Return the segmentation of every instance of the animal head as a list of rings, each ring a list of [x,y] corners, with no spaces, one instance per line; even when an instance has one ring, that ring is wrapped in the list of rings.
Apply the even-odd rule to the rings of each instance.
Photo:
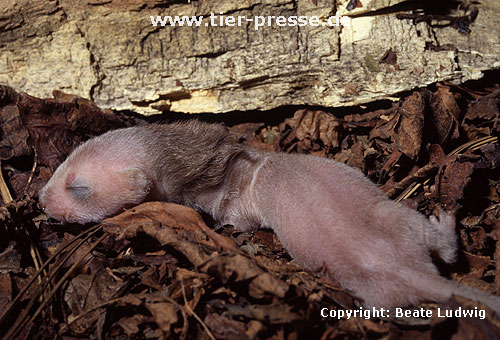
[[[148,194],[152,184],[137,158],[129,152],[122,152],[119,145],[106,145],[106,139],[102,140],[101,136],[84,144],[75,150],[57,169],[49,181],[39,193],[39,201],[40,205],[48,216],[64,222],[72,222],[81,223],[96,222],[119,212],[123,209],[143,202]]]

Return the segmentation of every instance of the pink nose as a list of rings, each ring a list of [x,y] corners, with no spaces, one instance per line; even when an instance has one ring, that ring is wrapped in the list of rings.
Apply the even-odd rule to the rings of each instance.
[[[50,190],[45,186],[39,191],[38,204],[45,214],[52,218],[54,218],[58,220],[62,220],[64,215],[63,207],[58,200],[54,201],[52,196],[51,200],[46,199],[50,196]]]

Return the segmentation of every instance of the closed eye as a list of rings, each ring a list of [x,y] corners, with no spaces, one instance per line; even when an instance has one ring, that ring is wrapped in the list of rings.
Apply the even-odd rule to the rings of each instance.
[[[78,181],[74,181],[74,182],[66,187],[66,188],[71,195],[72,196],[77,200],[81,201],[85,201],[89,199],[92,192],[91,188],[87,185]]]

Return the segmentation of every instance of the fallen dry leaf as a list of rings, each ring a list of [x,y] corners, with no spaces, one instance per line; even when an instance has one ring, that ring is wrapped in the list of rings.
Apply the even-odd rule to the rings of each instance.
[[[197,212],[190,208],[177,204],[161,202],[147,202],[123,213],[115,217],[104,220],[104,223],[108,232],[125,237],[129,237],[142,230],[138,230],[146,225],[150,227],[151,233],[157,232],[161,233],[160,229],[153,231],[154,227],[168,226],[179,231],[181,235],[190,239],[194,239],[197,243],[204,244],[215,249],[223,249],[227,251],[232,251],[236,250],[236,245],[234,241],[228,238],[218,234],[206,226],[201,217]],[[163,237],[159,237],[167,240],[168,236]]]
[[[333,280],[305,270],[291,259],[271,231],[240,232],[234,227],[219,226],[213,231],[193,209],[165,203],[151,202],[127,211],[102,223],[103,229],[81,244],[50,281],[56,283],[103,232],[105,238],[71,274],[33,322],[24,324],[17,338],[174,338],[189,339],[208,338],[208,332],[225,339],[378,338],[397,337],[427,339],[444,334],[449,337],[495,337],[498,333],[498,319],[489,313],[485,320],[457,318],[425,319],[324,319],[319,312],[324,306],[336,310],[357,309],[359,302]],[[448,155],[455,147],[481,136],[498,134],[498,91],[470,92],[454,86],[438,84],[437,90],[420,89],[396,102],[372,109],[350,108],[346,117],[338,109],[335,116],[323,110],[302,109],[277,127],[268,122],[237,125],[230,130],[243,141],[264,150],[280,149],[326,156],[360,168],[394,197],[415,183],[421,184],[405,203],[427,214],[438,211],[443,204],[456,211],[461,255],[455,267],[449,268],[452,276],[465,284],[491,292],[500,292],[500,244],[500,191],[499,180],[500,146],[493,142],[458,155]],[[30,177],[34,179],[28,192],[34,193],[50,176],[52,170],[78,142],[110,128],[131,124],[98,109],[93,103],[70,95],[55,92],[55,99],[37,99],[1,86],[0,96],[2,115],[16,124],[8,125],[2,119],[0,129],[9,128],[10,139],[1,139],[2,167],[16,200],[0,208],[0,219],[6,240],[14,240],[11,248],[3,244],[6,265],[0,280],[0,299],[6,303],[35,275],[35,267],[31,262],[31,241],[40,248],[42,258],[59,253],[46,269],[51,274],[69,249],[59,254],[61,248],[83,230],[83,226],[56,224],[37,216],[40,212],[32,199],[19,199]],[[36,292],[40,286],[36,279],[1,324],[0,329],[8,329],[24,311],[31,318],[40,299]],[[423,306],[434,310],[451,306],[474,307],[476,302],[454,298],[447,302]],[[26,309],[31,297],[37,302],[32,310]],[[394,62],[392,53],[388,53],[386,62]],[[382,65],[381,71],[395,68]],[[39,166],[31,172],[35,160]],[[347,89],[355,93],[355,85]],[[31,152],[37,150],[37,160]],[[37,229],[26,234],[35,225]]]
[[[422,143],[424,122],[425,100],[424,96],[420,93],[416,92],[404,101],[401,107],[397,111],[400,116],[399,123],[395,129],[392,137],[398,150],[407,156],[411,159],[415,159],[420,151]]]
[[[463,198],[463,193],[464,189],[470,181],[470,177],[474,169],[474,165],[470,162],[461,162],[455,161],[445,165],[442,169],[441,169],[436,177],[436,194],[439,200],[443,205],[447,209],[451,210],[454,209],[458,201]]]
[[[292,119],[287,119],[280,126],[281,135],[286,137],[280,142],[284,150],[288,151],[295,149],[299,152],[313,151],[323,147],[327,149],[339,147],[339,133],[341,126],[340,120],[323,111],[297,110]],[[288,129],[292,129],[290,133]]]

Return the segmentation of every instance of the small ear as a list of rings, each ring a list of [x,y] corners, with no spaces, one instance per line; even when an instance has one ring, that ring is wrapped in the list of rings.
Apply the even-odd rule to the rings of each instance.
[[[148,194],[152,183],[149,179],[147,175],[142,169],[135,167],[128,167],[121,172],[124,176],[126,180],[128,185],[128,189],[135,194],[140,196],[143,198]]]

